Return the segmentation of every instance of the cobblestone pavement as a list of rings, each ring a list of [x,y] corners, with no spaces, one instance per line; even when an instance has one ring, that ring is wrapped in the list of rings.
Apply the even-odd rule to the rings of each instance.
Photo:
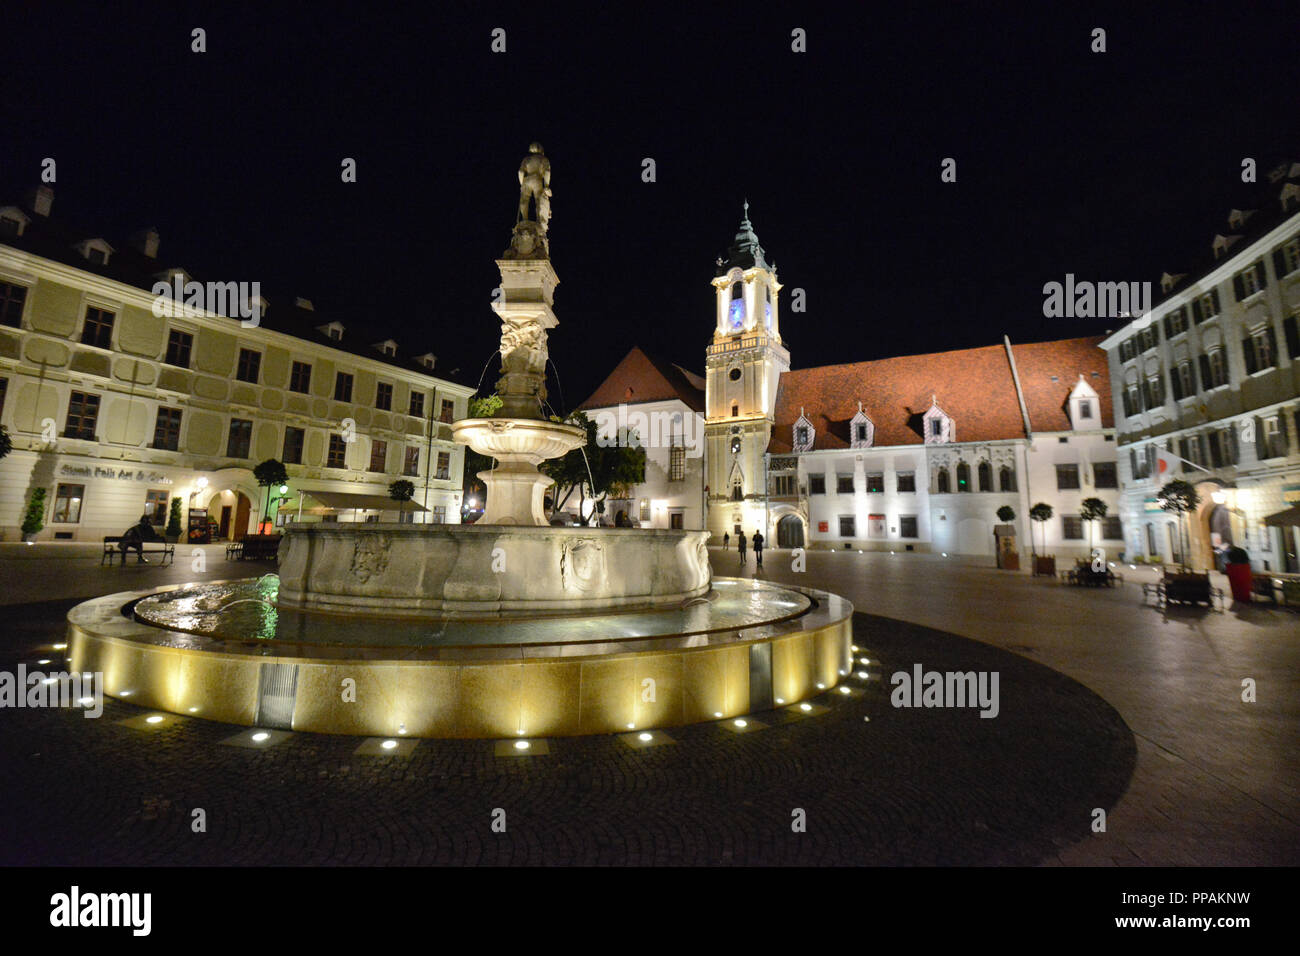
[[[822,695],[827,711],[809,717],[783,710],[754,716],[766,727],[739,734],[717,723],[673,729],[673,743],[636,750],[620,737],[550,739],[548,755],[497,757],[492,741],[420,741],[409,757],[355,756],[361,738],[294,734],[265,749],[221,745],[243,729],[184,717],[159,730],[130,728],[119,722],[144,712],[110,698],[102,718],[89,721],[73,710],[0,710],[0,772],[5,782],[0,822],[0,862],[7,864],[1020,864],[1039,862],[1090,839],[1093,808],[1112,809],[1130,779],[1136,758],[1133,738],[1114,709],[1082,686],[1024,657],[923,627],[859,615],[854,628],[871,675],[853,696]],[[894,709],[889,702],[888,674],[918,661],[931,670],[999,670],[1001,713],[984,720],[972,709]],[[70,600],[10,607],[12,625],[0,641],[0,668],[35,662],[60,635]],[[191,830],[196,807],[206,814],[206,833]],[[493,811],[505,811],[505,833],[492,831]],[[794,832],[795,810],[806,813],[806,832]]]
[[[1044,862],[1071,865],[1295,865],[1300,862],[1300,611],[1228,602],[1226,611],[1159,609],[1144,606],[1139,581],[1155,579],[1155,570],[1118,566],[1127,583],[1115,589],[1073,588],[1054,581],[944,559],[939,556],[807,552],[805,572],[793,572],[791,551],[768,551],[764,579],[795,583],[806,581],[849,598],[859,610],[961,635],[1028,657],[1079,681],[1114,706],[1137,739],[1137,766],[1126,793],[1108,819],[1107,832],[1064,848]],[[712,552],[715,574],[738,574],[736,553]],[[1242,681],[1255,681],[1257,701],[1244,703]],[[1227,591],[1227,579],[1215,573],[1211,581]],[[752,555],[744,574],[755,574]]]

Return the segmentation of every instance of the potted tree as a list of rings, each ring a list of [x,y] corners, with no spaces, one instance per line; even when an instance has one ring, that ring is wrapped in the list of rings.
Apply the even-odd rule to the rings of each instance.
[[[33,490],[21,526],[23,540],[29,544],[33,542],[36,536],[44,526],[44,515],[46,491],[42,486]]]
[[[288,473],[283,463],[275,459],[267,459],[253,468],[253,475],[259,486],[267,489],[265,496],[264,518],[259,529],[259,533],[270,533],[270,487],[286,484],[288,480]]]
[[[1006,504],[997,509],[996,514],[1001,524],[994,528],[997,566],[1005,570],[1019,570],[1019,555],[1016,543],[1016,529],[1014,523],[1016,516],[1015,510]]]
[[[1180,566],[1177,572],[1165,575],[1165,595],[1167,601],[1211,604],[1209,573],[1197,573],[1187,565],[1188,549],[1183,516],[1194,511],[1200,504],[1200,495],[1191,484],[1181,479],[1173,479],[1157,491],[1157,499],[1162,510],[1178,516],[1180,541],[1182,541]]]
[[[1096,567],[1094,562],[1093,537],[1093,523],[1106,517],[1109,508],[1101,499],[1094,497],[1084,499],[1081,503],[1080,512],[1081,520],[1085,523],[1088,529],[1088,557],[1080,563],[1082,572],[1091,576],[1088,582],[1097,583],[1096,576],[1105,577],[1107,570],[1103,553],[1101,557],[1102,561],[1100,569]]]
[[[415,491],[415,486],[410,480],[398,479],[389,484],[389,497],[393,500],[399,502],[399,523],[403,520],[406,508],[406,503],[412,499]]]
[[[182,497],[173,495],[170,502],[169,518],[164,533],[165,541],[173,544],[177,542],[182,533]]]
[[[1038,556],[1035,550],[1034,555],[1034,575],[1048,575],[1054,577],[1056,572],[1054,556],[1048,555]],[[1040,502],[1031,507],[1029,514],[1031,520],[1042,526],[1052,518],[1054,512],[1050,504]],[[1045,526],[1043,532],[1045,547]],[[1033,538],[1031,533],[1031,548],[1033,543]]]

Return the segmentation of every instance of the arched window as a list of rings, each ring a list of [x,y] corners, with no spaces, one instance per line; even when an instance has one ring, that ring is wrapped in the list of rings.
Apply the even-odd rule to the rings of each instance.
[[[993,491],[991,465],[987,462],[981,462],[978,466],[977,471],[980,491]]]
[[[944,494],[949,493],[950,487],[948,470],[945,468],[940,468],[937,473],[937,493]]]
[[[956,470],[957,488],[957,492],[971,492],[969,466],[963,462],[958,465]]]
[[[731,291],[731,299],[734,301],[743,297],[743,283],[738,281],[733,283]]]
[[[1003,466],[1000,470],[1000,490],[1003,492],[1013,492],[1017,490],[1014,470],[1008,466]]]
[[[743,500],[743,486],[741,478],[738,476],[733,479],[731,490],[731,501],[739,501]]]

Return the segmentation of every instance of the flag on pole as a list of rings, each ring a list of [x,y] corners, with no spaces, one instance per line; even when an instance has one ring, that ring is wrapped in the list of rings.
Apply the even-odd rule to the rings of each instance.
[[[1172,478],[1176,470],[1176,463],[1181,460],[1178,456],[1173,455],[1165,450],[1157,446],[1156,451],[1157,462],[1156,463],[1156,477],[1163,480]]]

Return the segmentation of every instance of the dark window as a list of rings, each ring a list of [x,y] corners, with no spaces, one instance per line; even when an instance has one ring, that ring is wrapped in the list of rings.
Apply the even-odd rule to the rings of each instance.
[[[178,449],[182,413],[180,409],[160,407],[157,413],[154,438],[152,447],[156,449],[175,451]]]
[[[1187,360],[1175,367],[1171,376],[1171,385],[1175,401],[1194,395],[1196,391],[1191,361]]]
[[[1085,420],[1092,419],[1092,404],[1090,400],[1086,399],[1082,399],[1079,403],[1080,416],[1081,420]]]
[[[957,466],[956,470],[957,488],[958,492],[971,492],[969,466],[963,462]]]
[[[334,393],[334,400],[342,402],[352,402],[353,377],[350,373],[337,372]]]
[[[437,469],[435,475],[436,478],[446,480],[450,478],[450,452],[439,452],[437,460]]]
[[[839,516],[839,532],[841,537],[851,538],[855,536],[855,518],[852,516]]]
[[[1242,342],[1247,374],[1251,374],[1264,369],[1275,367],[1277,354],[1276,334],[1270,325],[1243,338]]]
[[[884,479],[883,474],[868,474],[866,477],[868,493],[884,493]]]
[[[284,438],[282,459],[285,464],[301,464],[302,460],[305,432],[304,428],[286,426]]]
[[[1000,470],[999,474],[1000,484],[1000,491],[1005,492],[1013,492],[1017,490],[1016,481],[1016,475],[1014,469],[1009,466],[1003,466]]]
[[[1057,464],[1056,469],[1058,490],[1064,490],[1077,489],[1080,487],[1079,480],[1079,470],[1077,464]]]
[[[261,353],[254,350],[241,348],[237,368],[237,379],[244,382],[256,384],[259,382]]]
[[[454,401],[444,399],[441,400],[439,421],[445,423],[452,423],[454,416]]]
[[[312,366],[308,363],[293,361],[291,369],[291,374],[289,386],[290,390],[301,393],[309,392]]]
[[[937,493],[945,494],[950,492],[950,480],[947,468],[940,468],[937,473],[937,477],[936,481],[937,487]]]
[[[230,424],[227,447],[226,457],[244,459],[250,457],[252,420],[232,419]]]
[[[411,391],[409,399],[409,404],[408,415],[415,417],[423,417],[424,413],[425,394],[422,392]]]
[[[801,426],[796,429],[796,443],[801,446],[807,446],[809,439],[809,430],[807,426]],[[734,406],[733,407],[733,414],[735,413]]]
[[[1166,338],[1171,338],[1185,331],[1187,327],[1186,307],[1180,307],[1165,316],[1164,321]]]
[[[88,307],[86,313],[81,340],[81,343],[105,349],[111,348],[112,331],[115,317],[114,312],[92,307]]]
[[[381,440],[372,440],[369,468],[371,472],[383,473],[386,469],[387,443]]]
[[[380,410],[391,410],[393,387],[391,384],[381,382],[377,384],[376,399],[376,408]]]
[[[824,495],[826,492],[825,475],[816,474],[809,476],[809,491],[810,495]]]
[[[982,462],[978,465],[977,472],[980,491],[993,491],[992,474],[991,465],[987,462]]]
[[[1107,540],[1123,540],[1121,519],[1116,516],[1108,516],[1102,519],[1102,537]]]
[[[65,426],[64,437],[94,441],[100,399],[98,395],[73,391],[70,397],[68,412]]]
[[[346,443],[340,434],[330,434],[329,439],[329,444],[327,462],[327,467],[336,468],[346,468]]]
[[[1283,323],[1284,333],[1289,357],[1293,362],[1300,358],[1300,328],[1298,328],[1298,318],[1295,314],[1286,318]]]
[[[21,327],[21,321],[27,289],[26,287],[3,282],[0,282],[0,323],[17,328]]]
[[[1095,462],[1093,466],[1094,474],[1094,487],[1099,488],[1117,488],[1117,471],[1115,462]]]
[[[682,530],[684,527],[684,514],[680,511],[675,511],[670,513],[670,528],[673,530]]]
[[[85,492],[85,486],[80,484],[65,484],[61,483],[57,485],[52,521],[56,523],[79,523]]]
[[[1062,516],[1063,530],[1063,538],[1067,540],[1078,540],[1083,538],[1083,522],[1080,516]]]
[[[8,378],[0,378],[0,416],[2,416],[4,408],[7,392]]]
[[[867,442],[867,428],[866,424],[860,423],[855,426],[856,440],[859,442]]]
[[[419,475],[419,448],[415,446],[407,446],[404,450],[404,460],[403,473],[406,477]]]
[[[936,438],[942,436],[942,420],[936,417],[931,420],[931,435]]]
[[[901,472],[897,474],[897,488],[898,492],[915,492],[915,472]]]
[[[193,340],[193,334],[178,330],[170,330],[165,360],[166,364],[189,369]]]
[[[670,449],[669,476],[669,481],[680,481],[684,480],[685,474],[685,448],[681,445],[673,445]]]
[[[843,494],[848,493],[850,494],[854,492],[854,477],[851,475],[843,475],[841,474],[837,476],[837,493]]]
[[[899,533],[901,538],[918,538],[917,521],[917,517],[905,515],[899,517]]]

